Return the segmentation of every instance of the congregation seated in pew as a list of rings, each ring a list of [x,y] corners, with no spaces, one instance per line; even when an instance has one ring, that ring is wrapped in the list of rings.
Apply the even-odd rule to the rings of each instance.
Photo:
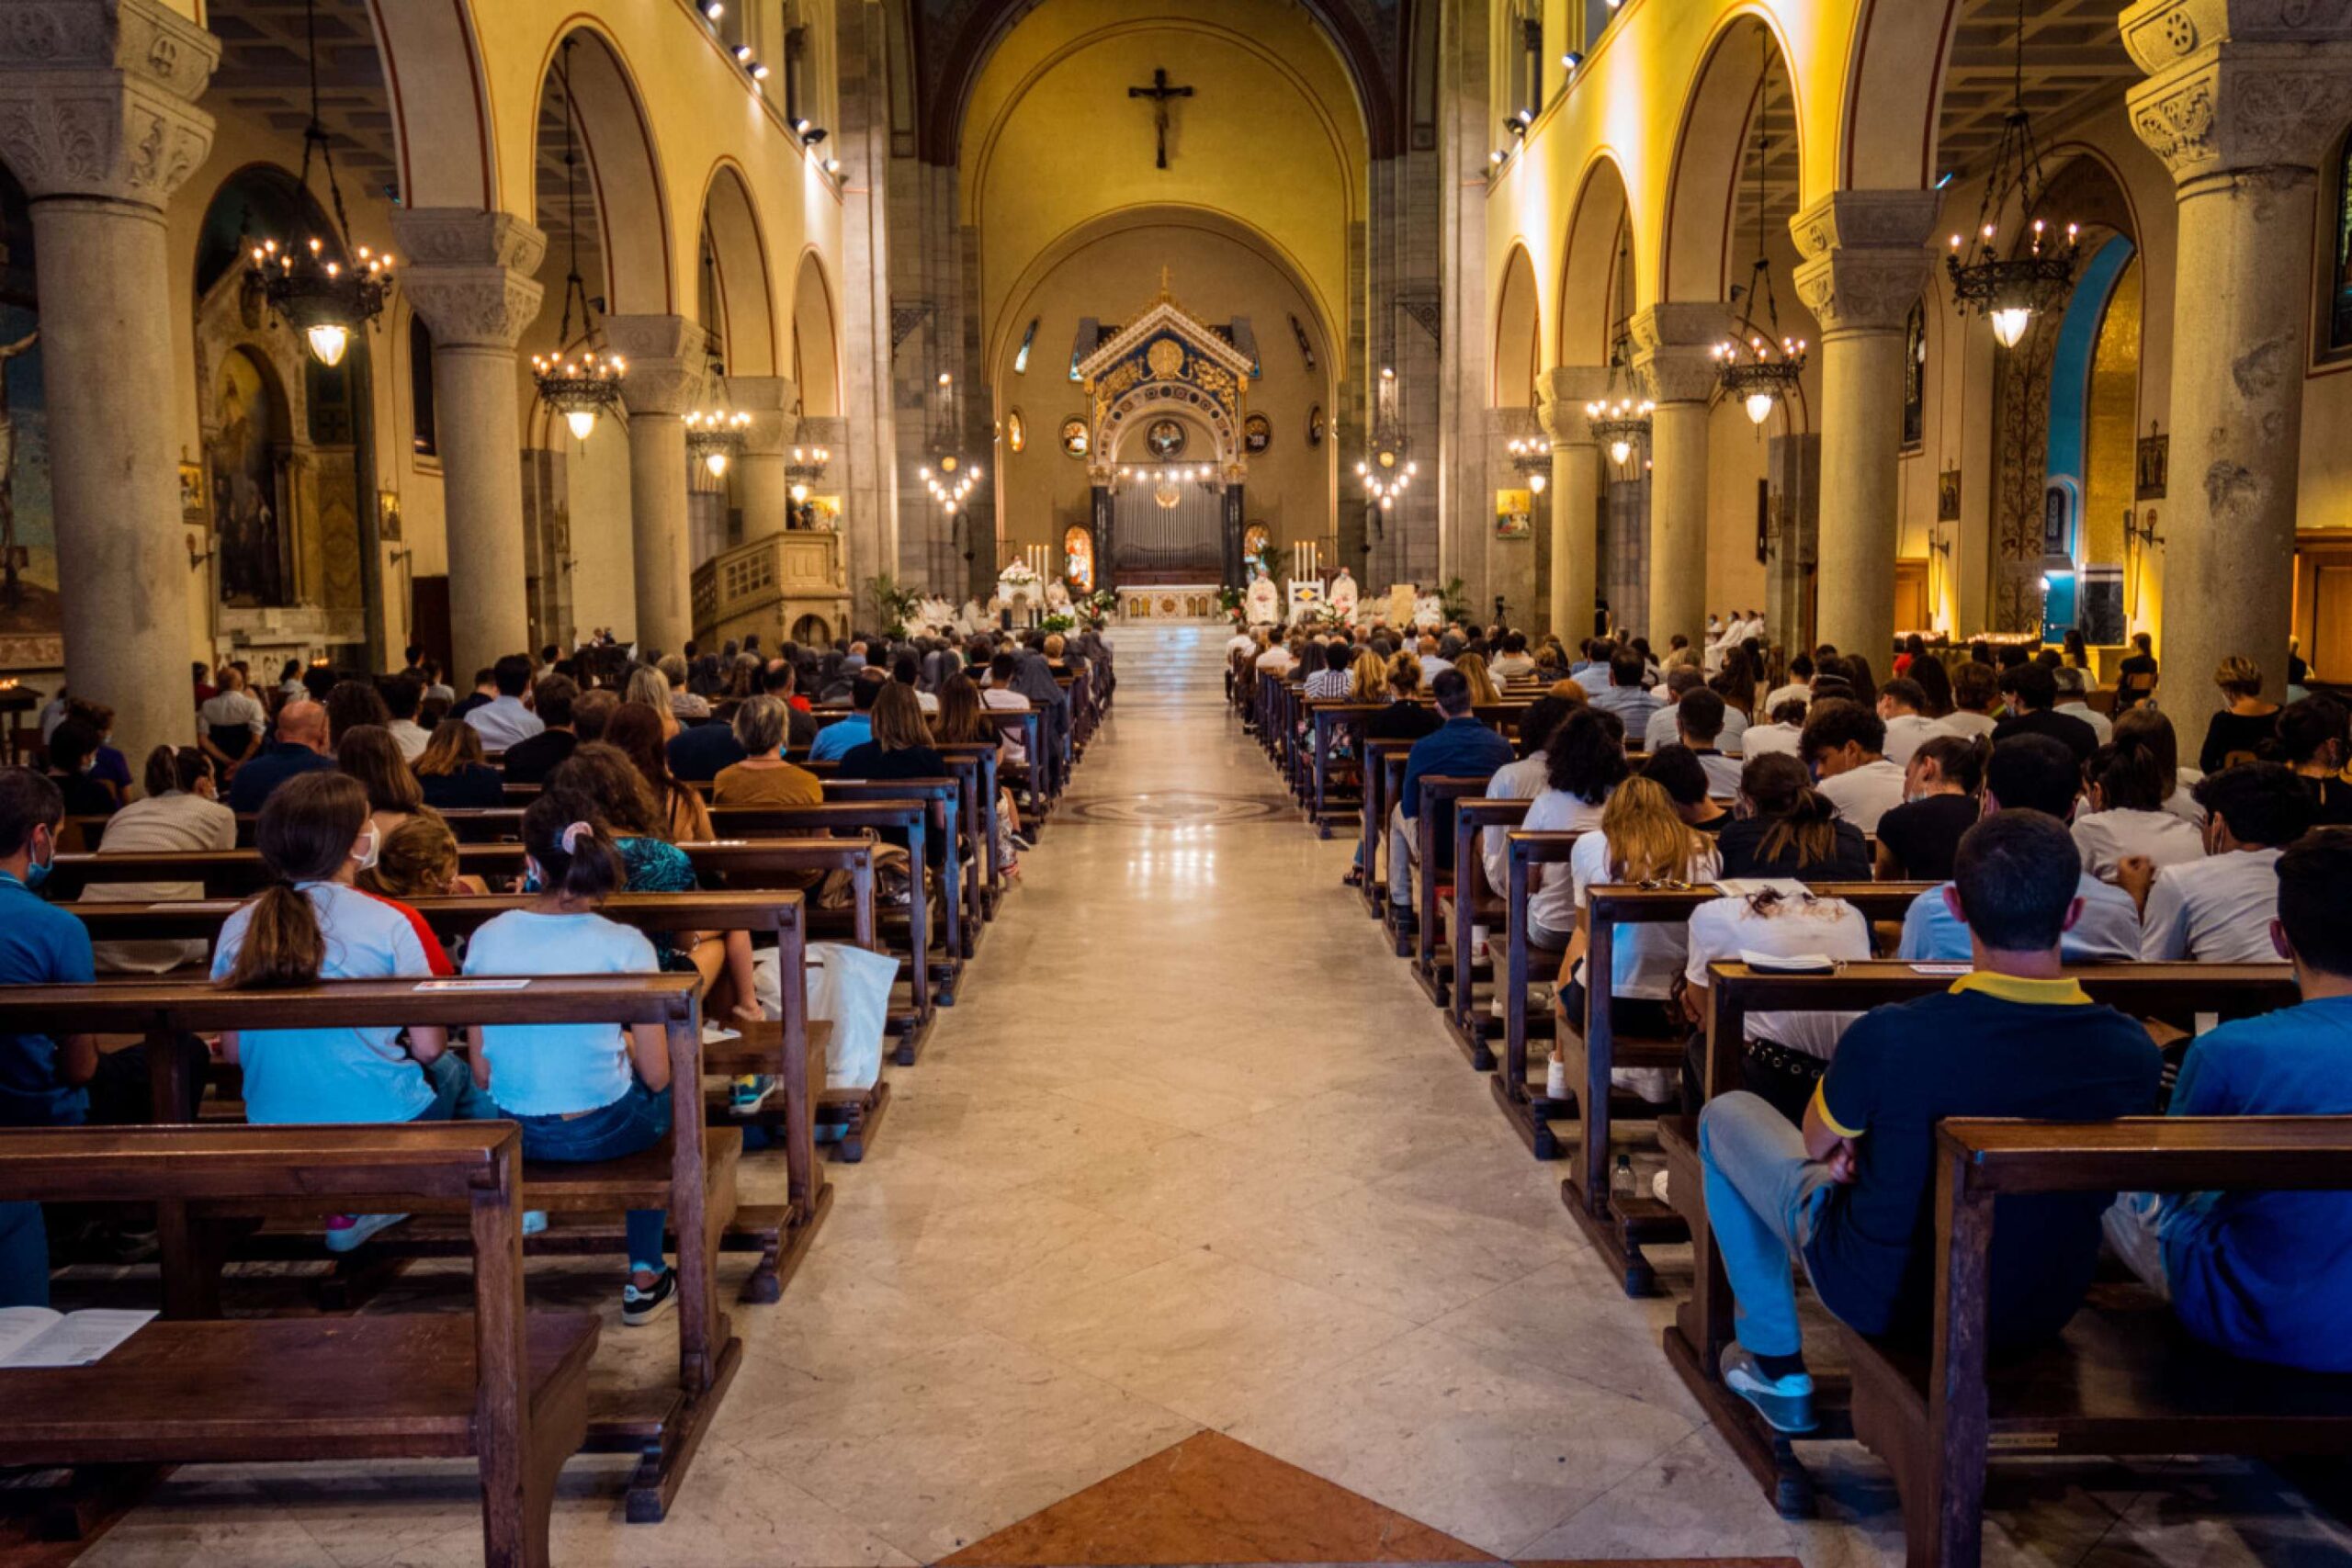
[[[1881,880],[1948,880],[1959,840],[1982,814],[1984,768],[1993,749],[1984,739],[1936,734],[1917,746],[1905,767],[1905,802],[1889,809],[1880,819],[1876,833],[1876,874]]]
[[[1865,835],[1875,833],[1881,817],[1905,801],[1905,770],[1883,755],[1886,723],[1860,702],[1841,697],[1816,701],[1807,712],[1799,743],[1799,757],[1818,782],[1818,788],[1843,818]]]
[[[1792,1255],[1801,1258],[1822,1304],[1858,1333],[1907,1338],[1924,1334],[1934,1319],[1934,1137],[1938,1122],[1957,1115],[2093,1122],[2154,1110],[2163,1060],[2144,1026],[2090,999],[2064,973],[2060,937],[2079,911],[2080,858],[2061,818],[2007,807],[1973,828],[1961,845],[1948,902],[1969,933],[1973,970],[1940,994],[1873,1010],[1846,1030],[1798,1128],[1767,1100],[1741,1090],[1710,1100],[1699,1122],[1707,1216],[1737,1304],[1736,1337],[1723,1354],[1722,1378],[1779,1432],[1807,1433],[1816,1425],[1796,1308]],[[2004,1200],[1994,1239],[1990,1331],[1996,1346],[2027,1345],[2057,1334],[2080,1304],[2097,1262],[2104,1194],[2061,1194]]]
[[[2150,961],[2263,962],[2272,957],[2268,928],[2277,909],[2277,863],[2285,848],[2310,829],[2315,812],[2311,795],[2292,772],[2278,763],[2255,762],[2230,767],[2199,781],[2192,794],[2208,813],[2203,831],[2207,854],[2200,860],[2157,868],[2146,856],[2129,856],[2118,866],[2117,878],[2141,908],[2140,957]]]
[[[106,824],[107,843],[117,852],[170,853],[234,849],[238,829],[234,814],[218,799],[218,771],[211,758],[200,749],[160,746],[152,750],[143,767],[144,795],[111,817]],[[204,960],[203,944],[164,941],[99,943],[93,952],[98,972],[156,974]],[[203,890],[201,883],[110,883],[84,889],[81,902],[140,902],[159,899],[200,897]]]
[[[1397,802],[1391,818],[1388,874],[1390,897],[1401,929],[1414,926],[1412,879],[1419,854],[1412,825],[1418,820],[1421,803],[1419,783],[1424,776],[1486,778],[1513,759],[1509,742],[1494,729],[1474,716],[1467,681],[1450,667],[1439,671],[1430,686],[1441,726],[1415,743],[1407,761]],[[1450,850],[1451,836],[1441,836],[1439,842]],[[1426,868],[1425,874],[1436,874],[1441,868]]]
[[[1775,876],[1816,880],[1869,881],[1872,865],[1863,831],[1839,815],[1794,755],[1775,751],[1749,758],[1741,772],[1740,815],[1719,834],[1724,875],[1737,878]]]

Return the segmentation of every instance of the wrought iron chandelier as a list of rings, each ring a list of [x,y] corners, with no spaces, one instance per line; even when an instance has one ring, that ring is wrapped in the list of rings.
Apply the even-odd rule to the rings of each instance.
[[[1532,434],[1514,434],[1508,440],[1507,447],[1510,462],[1533,494],[1541,495],[1548,485],[1553,446],[1549,438],[1539,432]]]
[[[2036,210],[2047,191],[2022,90],[2025,6],[2018,0],[2013,74],[2013,100],[1983,193],[1973,243],[1965,243],[1960,233],[1951,234],[1947,266],[1957,305],[1963,314],[1972,307],[1988,319],[1997,340],[2006,347],[2016,347],[2038,312],[2055,308],[2068,294],[2078,261],[2078,224],[2067,223],[2061,242]],[[2018,254],[2004,255],[1998,246],[1998,220],[2012,196],[2026,230]]]
[[[942,371],[937,378],[938,400],[933,417],[933,462],[918,469],[918,477],[951,519],[965,509],[967,495],[981,476],[980,465],[966,462],[955,449],[956,436],[961,425],[960,406],[955,391],[953,373]]]
[[[1767,245],[1766,211],[1766,174],[1770,141],[1764,128],[1770,59],[1770,39],[1765,35],[1757,100],[1758,125],[1756,206],[1758,245],[1742,303],[1742,314],[1732,336],[1715,345],[1712,355],[1720,366],[1719,380],[1725,396],[1740,400],[1752,423],[1760,426],[1782,400],[1798,386],[1806,359],[1806,341],[1783,334],[1779,324]],[[1758,322],[1756,309],[1759,295],[1764,305],[1764,321]]]
[[[320,117],[314,0],[306,0],[306,60],[310,94],[310,116],[304,130],[300,186],[306,194],[314,153],[323,168],[333,216],[331,236],[311,236],[304,244],[267,238],[249,250],[248,276],[275,315],[302,331],[313,357],[330,368],[342,363],[354,333],[364,330],[380,315],[389,299],[393,255],[364,246],[350,248],[348,220],[332,162],[331,141]]]
[[[1377,385],[1374,438],[1370,456],[1356,464],[1356,472],[1363,483],[1367,499],[1384,513],[1392,511],[1396,502],[1418,475],[1418,463],[1406,457],[1401,422],[1397,414],[1398,389],[1396,374],[1392,367],[1382,367]]]
[[[1630,377],[1630,344],[1621,326],[1612,348],[1604,396],[1585,405],[1589,431],[1607,451],[1611,461],[1621,472],[1630,470],[1636,453],[1645,452],[1655,403],[1645,397],[1637,397]]]
[[[562,418],[574,439],[585,442],[593,433],[599,416],[618,416],[627,366],[621,356],[599,347],[593,310],[579,266],[578,245],[580,213],[577,192],[574,104],[569,75],[569,61],[573,40],[566,39],[558,62],[564,100],[565,128],[564,160],[570,258],[555,354],[533,355],[532,367],[538,397]],[[570,326],[574,299],[579,302],[582,328],[580,344],[573,347]]]
[[[742,448],[752,415],[739,411],[731,413],[722,410],[690,410],[684,417],[686,448],[691,461],[699,463],[713,479],[723,478],[731,460]]]
[[[819,446],[793,446],[786,468],[790,498],[796,503],[806,502],[813,484],[822,480],[827,471],[831,456],[828,447]]]

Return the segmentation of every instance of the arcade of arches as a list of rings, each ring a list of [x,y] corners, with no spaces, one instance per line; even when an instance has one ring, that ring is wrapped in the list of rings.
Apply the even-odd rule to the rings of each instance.
[[[32,739],[34,691],[107,702],[123,753],[198,739],[186,676],[230,661],[392,670],[412,647],[467,683],[499,656],[610,638],[652,654],[744,637],[827,645],[891,624],[899,592],[989,612],[1001,570],[1035,559],[1073,587],[1169,590],[1112,615],[1125,731],[1073,786],[1132,812],[1080,818],[1024,892],[1109,906],[1165,898],[1227,965],[1119,974],[1169,934],[1136,908],[1012,937],[1019,998],[942,1016],[947,1062],[896,1126],[988,1164],[985,1188],[1091,1257],[1068,1259],[977,1201],[938,1149],[880,1160],[805,1326],[781,1303],[783,1351],[737,1390],[773,1407],[703,1453],[692,1517],[639,1537],[598,1511],[579,1560],[928,1562],[1176,1443],[1227,1434],[1301,1467],[1233,1484],[1331,1489],[1432,1554],[1894,1560],[1901,1523],[1855,1449],[1826,1523],[1779,1520],[1655,1357],[1657,1314],[1623,1300],[1459,1086],[1395,1047],[1410,990],[1290,907],[1343,873],[1283,826],[1261,761],[1209,705],[1216,590],[1349,570],[1369,601],[1403,583],[1532,633],[1702,637],[1711,615],[1762,615],[1774,658],[1826,642],[1884,664],[1905,637],[2085,638],[2102,679],[2148,634],[2166,708],[2201,730],[2222,660],[2246,655],[2279,696],[2294,647],[2312,681],[2352,683],[2352,4],[2291,0],[0,0],[0,718]],[[1984,209],[2015,87],[2041,149],[2038,200],[1990,203],[2000,240],[2075,224],[2079,259],[2011,344],[1956,295],[1942,259]],[[396,257],[386,308],[326,365],[249,273],[252,244],[316,235]],[[2075,1475],[2002,1513],[2020,1561],[2194,1559],[2143,1487]],[[2344,1551],[2348,1539],[2267,1472],[2217,1561]],[[1024,1032],[1045,1018],[1118,1032],[1132,1002],[1162,1077],[1087,1085]],[[1304,1193],[1337,1226],[1399,1197],[1450,1282],[1307,1241]],[[1769,295],[1803,368],[1756,412],[1725,391],[1717,349]],[[785,1437],[786,1410],[897,1356],[891,1372],[961,1393]],[[1311,1161],[1358,1113],[1486,1196]],[[1213,1301],[1192,1336],[1146,1325],[1126,1359],[1116,1282],[1143,1272]],[[905,1472],[891,1456],[968,1418],[1000,1444],[955,1462],[1036,1472],[1001,1485]],[[583,421],[541,386],[534,358],[623,360],[617,400]],[[1189,1077],[1175,1021],[1230,987],[1253,1013]],[[1303,1004],[1329,981],[1381,1071],[1356,1072]],[[270,1549],[390,1562],[345,1513]],[[1594,1341],[1515,1353],[1567,1298],[1593,1303]],[[896,1254],[898,1204],[987,1235]],[[798,1467],[793,1500],[733,1518],[725,1486]],[[1645,434],[1613,454],[1589,406],[1649,404]],[[1077,1126],[1100,1166],[1048,1153],[1032,1181],[1016,1150]],[[419,1561],[470,1552],[470,1514],[442,1508]],[[1413,484],[1372,501],[1357,466],[1376,452],[1412,464]],[[1226,816],[1147,829],[1153,791]],[[1231,1235],[1293,1259],[1255,1275]],[[273,1519],[300,1514],[295,1492],[262,1483]],[[1314,1104],[1296,1145],[1263,1124]],[[338,187],[304,142],[315,113]],[[995,1082],[976,1042],[1018,1056]],[[1434,1124],[1477,1155],[1419,1146]]]

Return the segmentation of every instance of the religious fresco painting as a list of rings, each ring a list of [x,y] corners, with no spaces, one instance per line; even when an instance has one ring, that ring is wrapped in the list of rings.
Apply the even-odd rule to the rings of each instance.
[[[62,664],[63,649],[31,228],[28,200],[14,179],[0,170],[0,671],[53,669]]]
[[[1499,539],[1525,539],[1532,536],[1532,493],[1528,488],[1500,490],[1497,491],[1495,536]]]
[[[282,406],[254,359],[238,350],[224,356],[216,390],[219,433],[209,446],[213,525],[216,536],[221,604],[240,608],[287,604],[284,511],[277,453],[288,434]]]

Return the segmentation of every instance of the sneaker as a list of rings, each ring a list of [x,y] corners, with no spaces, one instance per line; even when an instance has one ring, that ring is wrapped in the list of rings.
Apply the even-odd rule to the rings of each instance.
[[[1800,1372],[1775,1378],[1764,1374],[1751,1352],[1735,1341],[1725,1347],[1719,1363],[1725,1386],[1750,1403],[1772,1429],[1784,1434],[1798,1435],[1813,1431],[1816,1425],[1812,1404],[1815,1383],[1809,1373]]]
[[[548,1213],[544,1211],[525,1211],[521,1220],[521,1234],[526,1237],[545,1233],[548,1227]]]
[[[756,1114],[775,1091],[776,1080],[773,1076],[761,1075],[738,1077],[731,1081],[729,1092],[729,1114],[741,1117]]]
[[[1669,1183],[1670,1170],[1661,1169],[1655,1174],[1652,1182],[1652,1190],[1654,1198],[1662,1204],[1670,1204],[1669,1192]]]
[[[325,1247],[332,1253],[346,1253],[356,1249],[374,1235],[406,1219],[406,1213],[376,1213],[360,1215],[342,1214],[331,1216],[326,1225]]]
[[[702,1027],[701,1043],[706,1045],[719,1044],[741,1039],[741,1031],[715,1021],[706,1021]]]
[[[1565,1063],[1556,1056],[1547,1060],[1545,1085],[1545,1098],[1555,1100],[1566,1100],[1571,1093]]]
[[[640,1326],[654,1320],[673,1304],[675,1300],[676,1278],[674,1270],[665,1267],[652,1285],[641,1288],[632,1280],[625,1285],[622,1296],[622,1322],[628,1326]]]

